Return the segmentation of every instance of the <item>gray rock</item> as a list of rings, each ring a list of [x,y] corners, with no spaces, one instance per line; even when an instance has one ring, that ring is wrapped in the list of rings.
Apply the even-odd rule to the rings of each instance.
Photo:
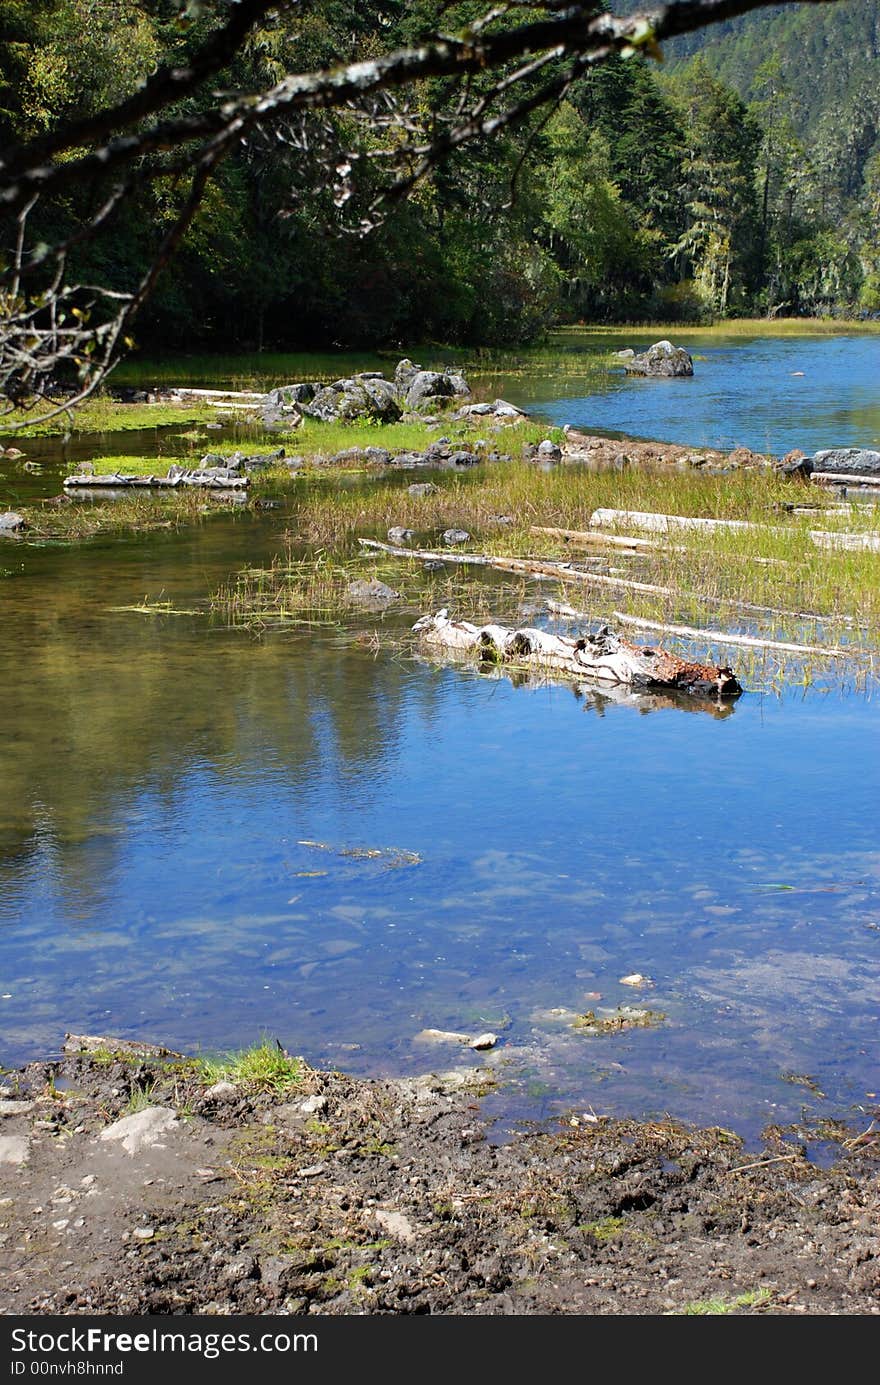
[[[427,482],[425,483],[414,483],[407,488],[407,492],[411,497],[418,498],[424,498],[432,494],[437,493],[438,487],[432,483]]]
[[[675,347],[666,339],[654,344],[643,353],[633,355],[631,359],[624,361],[624,370],[629,374],[660,378],[687,377],[693,376],[693,361],[689,353],[682,348]]]
[[[0,1099],[0,1116],[9,1116],[26,1114],[34,1108],[35,1102],[31,1100]]]
[[[425,465],[426,459],[423,454],[412,452],[403,452],[398,454],[393,458],[392,465],[397,468],[406,469]]]
[[[870,449],[848,448],[821,449],[813,454],[814,472],[827,472],[851,475],[880,475],[880,451]]]
[[[391,527],[387,532],[387,538],[390,543],[396,545],[409,545],[416,536],[413,530],[400,526]]]
[[[7,533],[12,533],[24,529],[27,525],[22,515],[13,511],[0,513],[0,532]]]
[[[442,538],[442,542],[447,546],[451,547],[460,545],[469,541],[471,536],[468,532],[460,529],[450,528],[443,533]]]
[[[26,1137],[14,1136],[0,1136],[0,1165],[20,1166],[27,1162],[29,1152],[29,1142]]]
[[[356,601],[374,605],[383,605],[399,599],[401,594],[377,579],[356,579],[349,584],[347,589],[349,597]]]
[[[243,457],[240,464],[246,472],[265,469],[277,465],[284,459],[285,449],[281,448],[271,453],[247,456]]]
[[[462,449],[450,453],[446,461],[445,465],[453,468],[462,468],[477,465],[481,459],[477,454],[469,450]]]
[[[128,1153],[134,1155],[144,1149],[152,1147],[162,1142],[162,1137],[178,1127],[177,1117],[173,1109],[157,1106],[150,1106],[137,1113],[122,1118],[104,1129],[97,1138],[103,1142],[119,1142]]]
[[[455,397],[455,390],[448,376],[438,372],[420,371],[411,379],[406,390],[405,401],[406,406],[410,411],[418,412],[426,400],[430,399],[433,405],[439,399],[449,399]]]
[[[385,448],[374,446],[369,446],[364,451],[365,460],[369,465],[386,466],[391,462],[391,453]]]
[[[205,1091],[205,1098],[217,1101],[226,1101],[233,1100],[239,1095],[238,1090],[234,1084],[228,1081],[222,1080],[214,1084]]]
[[[311,402],[320,387],[312,382],[295,382],[272,390],[265,397],[264,403],[276,407],[282,407],[293,404],[298,405]]]
[[[479,1051],[491,1049],[498,1043],[498,1036],[491,1032],[487,1032],[474,1037],[470,1042],[469,1047],[474,1050]]]
[[[327,1097],[319,1094],[315,1094],[300,1102],[298,1108],[300,1112],[309,1115],[318,1113],[326,1110],[328,1103]]]
[[[394,384],[399,394],[405,395],[415,377],[422,371],[422,367],[413,363],[409,358],[403,358],[397,365],[394,375]]]
[[[436,559],[429,559],[424,562],[422,566],[424,571],[429,573],[445,571],[445,564],[442,560]]]
[[[562,449],[555,443],[550,440],[544,440],[537,446],[537,455],[539,459],[560,462],[562,459]]]

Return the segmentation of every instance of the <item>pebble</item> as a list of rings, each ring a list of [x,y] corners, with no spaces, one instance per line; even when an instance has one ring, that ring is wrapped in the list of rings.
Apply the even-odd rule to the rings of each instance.
[[[101,1131],[98,1138],[103,1142],[120,1142],[126,1151],[133,1155],[144,1149],[160,1143],[162,1137],[178,1127],[177,1114],[171,1109],[158,1106],[150,1106],[139,1112],[122,1118]]]
[[[299,1106],[299,1110],[306,1114],[314,1114],[326,1110],[328,1103],[326,1096],[315,1094],[305,1099]]]
[[[638,973],[633,973],[619,978],[620,983],[634,987],[640,987],[651,986],[654,984],[652,979],[648,976]]]
[[[155,1234],[155,1228],[149,1227],[136,1227],[132,1233],[135,1239],[144,1242],[148,1241],[154,1238]]]
[[[227,1081],[219,1081],[206,1090],[205,1095],[206,1099],[225,1101],[235,1098],[238,1094],[235,1085]]]
[[[493,1048],[498,1043],[498,1036],[491,1032],[487,1032],[477,1036],[470,1041],[469,1047],[474,1050],[481,1051]]]

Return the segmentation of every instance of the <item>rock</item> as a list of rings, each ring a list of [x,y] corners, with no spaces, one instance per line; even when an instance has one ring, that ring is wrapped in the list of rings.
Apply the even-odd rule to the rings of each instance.
[[[437,1043],[456,1043],[464,1045],[471,1043],[471,1035],[454,1031],[445,1031],[433,1028],[427,1028],[418,1032],[414,1037],[416,1042]]]
[[[387,604],[400,598],[400,593],[390,587],[386,584],[374,578],[375,579],[356,579],[350,583],[347,589],[349,597],[353,600],[370,604]]]
[[[13,533],[22,530],[27,526],[23,516],[17,512],[12,511],[0,513],[0,533]]]
[[[450,547],[462,545],[470,540],[471,536],[468,532],[460,529],[451,528],[443,532],[442,539],[443,544]]]
[[[148,1242],[154,1239],[155,1235],[155,1228],[148,1226],[140,1226],[135,1228],[132,1233],[133,1238],[142,1242]]]
[[[448,467],[457,468],[470,467],[476,465],[480,462],[480,457],[472,451],[462,449],[450,453],[443,464]]]
[[[523,418],[527,416],[524,412],[508,402],[501,399],[497,399],[490,403],[488,402],[466,405],[459,410],[453,417],[457,420],[473,417],[491,416],[496,418],[513,419]]]
[[[537,446],[537,457],[541,460],[548,460],[554,462],[561,462],[563,454],[561,448],[555,443],[550,440],[544,440]]]
[[[9,1116],[26,1114],[34,1108],[35,1102],[31,1100],[0,1099],[0,1116]]]
[[[272,453],[244,456],[239,464],[248,472],[269,468],[279,464],[284,458],[286,451],[282,448]]]
[[[777,466],[778,474],[791,478],[809,479],[815,468],[814,459],[807,456],[799,449],[793,449],[781,458]]]
[[[472,1050],[480,1051],[487,1050],[495,1047],[498,1042],[498,1036],[491,1032],[486,1032],[475,1037],[470,1041],[469,1046]]]
[[[298,1107],[299,1111],[307,1115],[314,1114],[326,1110],[328,1103],[327,1097],[319,1094],[314,1094],[301,1102]]]
[[[826,472],[853,475],[880,475],[880,451],[871,449],[847,448],[822,449],[813,454],[814,472]]]
[[[150,1106],[137,1113],[124,1117],[102,1130],[98,1138],[103,1142],[119,1142],[128,1153],[134,1155],[145,1149],[161,1143],[162,1137],[178,1127],[177,1116],[173,1110],[158,1106]]]
[[[631,348],[625,348],[614,353],[618,359],[627,360],[632,360],[635,355],[635,351]]]
[[[425,400],[450,399],[455,397],[455,390],[449,377],[443,373],[428,371],[419,371],[408,382],[404,401],[406,408],[413,412],[419,412]]]
[[[367,464],[375,466],[387,466],[391,461],[391,453],[386,449],[381,447],[371,446],[364,449],[364,457]]]
[[[394,1209],[375,1209],[373,1214],[375,1219],[381,1227],[397,1240],[405,1244],[413,1244],[416,1239],[416,1232],[412,1224],[404,1214]]]
[[[424,562],[422,566],[424,572],[438,572],[445,571],[445,564],[442,560],[436,559],[429,559]]]
[[[239,1094],[236,1086],[232,1083],[225,1080],[221,1080],[206,1089],[205,1094],[206,1099],[217,1101],[227,1101],[235,1099]]]
[[[403,545],[410,544],[412,540],[416,537],[415,532],[408,528],[401,526],[397,526],[390,528],[387,532],[387,537],[389,542],[395,545]]]
[[[641,354],[633,354],[632,358],[624,361],[624,370],[629,374],[662,378],[693,376],[693,361],[689,353],[682,348],[674,347],[671,342],[664,340],[654,344]]]
[[[272,390],[264,397],[264,404],[275,407],[282,407],[293,404],[298,405],[310,402],[318,391],[319,386],[312,382],[295,382]]]
[[[633,987],[646,987],[654,984],[651,978],[640,973],[633,973],[619,978],[620,984],[624,984]]]
[[[424,483],[416,483],[412,484],[407,488],[407,492],[411,497],[418,498],[424,498],[432,494],[437,493],[438,487],[432,483],[428,482]]]
[[[29,1155],[29,1141],[26,1137],[14,1136],[0,1136],[0,1165],[20,1166],[26,1163]]]
[[[398,361],[394,375],[394,384],[399,394],[406,395],[410,385],[417,375],[422,372],[422,367],[413,363],[408,357]]]

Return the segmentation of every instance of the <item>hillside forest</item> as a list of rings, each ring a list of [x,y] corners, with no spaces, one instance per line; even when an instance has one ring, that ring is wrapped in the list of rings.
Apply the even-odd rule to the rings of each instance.
[[[249,138],[218,168],[193,227],[138,322],[138,344],[214,349],[311,349],[428,341],[498,345],[536,340],[549,325],[567,322],[704,321],[739,315],[873,315],[880,311],[880,87],[875,78],[880,39],[880,0],[844,0],[838,5],[763,12],[672,46],[663,56],[616,58],[579,77],[559,104],[488,140],[465,144],[377,220],[368,235],[358,234],[305,139]],[[163,61],[180,61],[220,19],[222,3],[182,6],[179,0],[0,0],[0,145],[31,139],[122,98]],[[474,6],[388,0],[318,0],[278,10],[240,48],[221,85],[231,92],[257,90],[285,72],[308,70],[412,42],[444,25],[466,22]],[[77,275],[125,291],[143,271],[183,195],[174,178],[147,180],[118,210],[108,234],[77,248],[76,227],[93,214],[99,189],[79,188],[40,202],[30,231],[51,241],[70,238]],[[429,129],[458,93],[440,79],[418,84],[406,116],[411,126]],[[343,110],[326,120],[345,123]]]

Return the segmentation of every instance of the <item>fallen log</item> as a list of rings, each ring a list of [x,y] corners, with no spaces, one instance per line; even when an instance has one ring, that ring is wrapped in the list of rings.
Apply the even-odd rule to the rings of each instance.
[[[825,646],[798,644],[733,633],[666,623],[629,615],[615,611],[613,617],[621,623],[641,629],[656,630],[689,639],[699,639],[728,645],[774,649],[780,651],[801,654],[812,654],[833,658],[853,658],[859,654],[859,650],[837,646]]]
[[[688,529],[703,532],[726,531],[751,531],[784,536],[796,532],[777,526],[758,525],[748,521],[671,515],[659,513],[622,510],[600,507],[591,516],[591,527],[600,528],[604,526],[625,525],[644,530],[665,533]],[[809,530],[806,534],[817,547],[831,549],[880,551],[880,533],[853,534]]]
[[[147,476],[112,473],[101,475],[76,473],[65,478],[62,483],[65,488],[122,489],[145,489],[191,487],[216,490],[235,490],[247,488],[249,484],[249,477],[228,473],[221,475],[203,469],[183,472],[174,476]]]
[[[867,489],[880,487],[880,475],[873,475],[853,473],[814,472],[810,476],[810,483],[824,485],[843,485],[850,489],[856,489],[863,488]]]
[[[532,627],[512,628],[492,623],[481,626],[451,619],[445,608],[435,614],[421,617],[413,627],[425,646],[472,654],[484,661],[562,673],[570,677],[635,688],[681,690],[696,695],[730,700],[740,696],[742,689],[731,668],[724,666],[712,666],[686,661],[661,649],[632,644],[605,626],[595,633],[571,639]]]

